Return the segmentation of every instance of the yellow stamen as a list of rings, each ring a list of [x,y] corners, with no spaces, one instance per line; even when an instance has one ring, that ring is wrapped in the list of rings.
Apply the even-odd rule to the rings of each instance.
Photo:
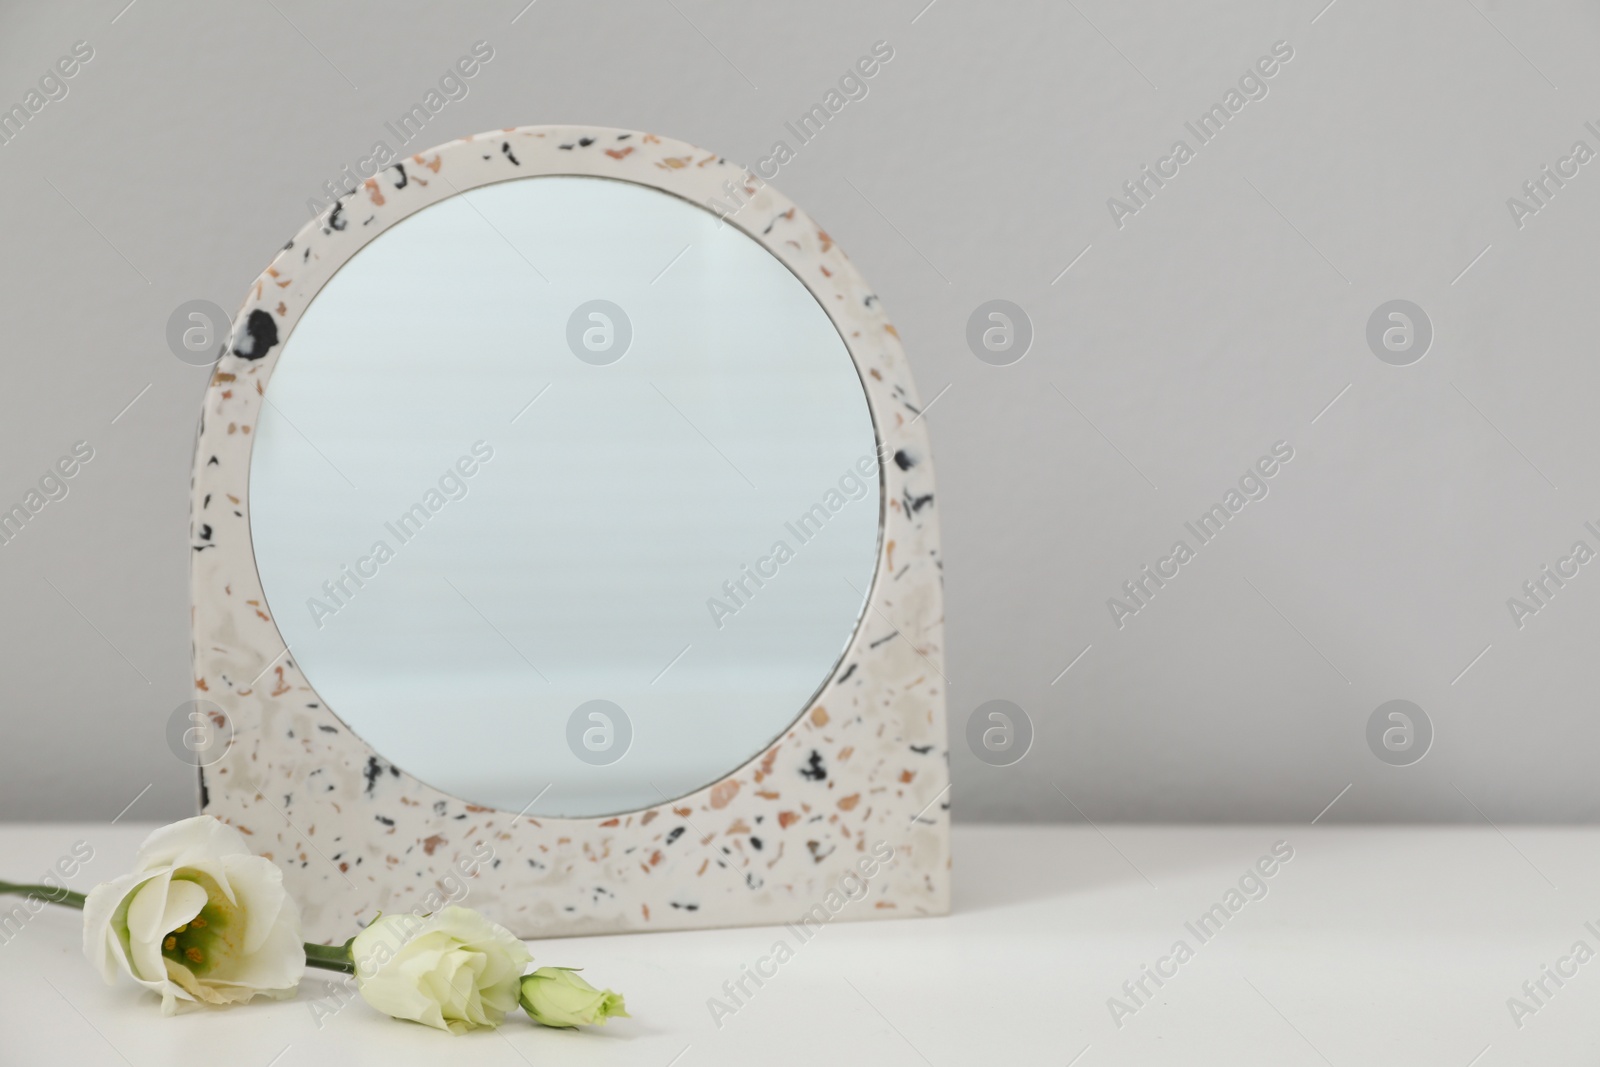
[[[188,924],[196,928],[204,928],[207,924],[204,918],[196,917]]]
[[[190,946],[184,950],[184,956],[193,963],[198,964],[202,962],[203,956],[200,950],[196,947]]]
[[[172,932],[177,933],[182,933],[186,931],[188,927],[187,923],[179,926]]]
[[[163,949],[166,951],[174,951],[176,948],[176,936],[169,935],[163,943]]]

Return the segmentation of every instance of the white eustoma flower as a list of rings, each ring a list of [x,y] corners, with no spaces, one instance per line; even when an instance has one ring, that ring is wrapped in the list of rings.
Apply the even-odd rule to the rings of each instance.
[[[479,1026],[496,1027],[519,1002],[521,976],[532,958],[525,945],[511,933],[470,908],[451,905],[427,917],[406,913],[378,917],[353,940],[351,948],[359,994],[374,1008],[396,1018],[411,1020],[458,1034]]]
[[[281,998],[293,995],[306,967],[298,907],[283,887],[282,873],[272,861],[252,854],[238,830],[209,816],[198,816],[158,829],[141,845],[133,872],[93,888],[84,904],[84,952],[109,983],[123,972],[162,996],[162,1013],[173,1014],[179,1003],[229,1004],[261,995]]]

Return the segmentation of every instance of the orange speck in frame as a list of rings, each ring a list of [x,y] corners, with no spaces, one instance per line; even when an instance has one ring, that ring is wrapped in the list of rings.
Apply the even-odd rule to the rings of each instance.
[[[895,327],[891,324],[886,323],[884,326],[885,331],[898,339],[898,333]]]
[[[851,811],[857,806],[860,800],[860,794],[857,793],[840,799],[837,806],[844,811]]]
[[[601,823],[600,826],[605,827],[616,827],[620,825],[620,819],[615,817]]]
[[[781,811],[778,817],[780,828],[785,829],[801,819],[801,815],[792,811]]]
[[[738,793],[741,787],[739,781],[730,779],[719,783],[712,788],[710,798],[710,804],[713,809],[721,809],[726,807]]]
[[[446,843],[445,838],[441,835],[435,834],[425,839],[422,843],[425,854],[431,856],[439,846]]]
[[[908,769],[902,772],[898,780],[902,783],[910,783],[914,778],[916,772]]]
[[[363,184],[368,193],[371,202],[376,206],[383,206],[385,201],[376,178],[368,178]]]
[[[819,727],[825,726],[829,723],[830,719],[825,707],[819,705],[813,711],[810,717],[813,725]]]
[[[607,155],[615,159],[620,160],[633,152],[633,146],[627,146],[621,150],[611,149],[606,150]]]

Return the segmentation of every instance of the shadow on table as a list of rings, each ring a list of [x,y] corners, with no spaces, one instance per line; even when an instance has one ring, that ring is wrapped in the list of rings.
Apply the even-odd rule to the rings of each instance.
[[[1067,903],[1086,897],[1137,891],[1153,893],[1213,870],[1220,884],[1229,881],[1286,833],[1283,827],[1238,825],[1183,829],[1148,825],[1102,824],[1097,827],[1081,823],[1049,825],[958,825],[953,829],[954,913],[968,914],[1052,901]]]

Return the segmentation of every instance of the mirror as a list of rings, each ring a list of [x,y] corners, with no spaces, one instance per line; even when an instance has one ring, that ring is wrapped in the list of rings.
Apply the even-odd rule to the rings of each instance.
[[[256,564],[269,611],[304,677],[331,711],[378,753],[421,781],[469,802],[540,816],[600,816],[662,804],[730,774],[785,733],[836,666],[862,615],[879,551],[882,504],[875,432],[860,376],[840,335],[809,289],[758,242],[694,203],[644,185],[608,178],[548,175],[487,184],[419,210],[371,241],[322,287],[287,338],[265,390],[250,461],[249,522]]]

